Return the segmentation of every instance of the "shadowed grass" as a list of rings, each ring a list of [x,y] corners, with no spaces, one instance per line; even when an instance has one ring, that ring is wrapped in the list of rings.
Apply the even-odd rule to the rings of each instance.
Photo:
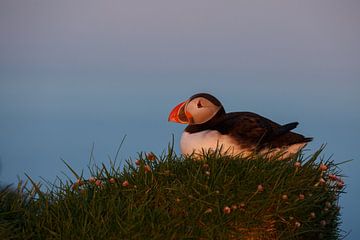
[[[216,153],[204,155],[202,159],[195,160],[191,157],[176,156],[170,146],[168,153],[158,156],[151,154],[141,154],[135,162],[128,161],[123,168],[110,161],[110,167],[93,165],[90,170],[92,176],[88,179],[83,179],[82,174],[78,174],[65,162],[75,178],[55,185],[48,185],[47,191],[42,191],[40,185],[28,177],[30,183],[19,183],[17,190],[3,189],[0,194],[0,239],[321,239],[339,239],[341,234],[339,227],[340,219],[338,200],[344,189],[338,165],[332,161],[320,158],[321,149],[306,158],[300,154],[287,160],[277,161],[278,155],[271,160],[257,154],[248,158],[224,156]]]

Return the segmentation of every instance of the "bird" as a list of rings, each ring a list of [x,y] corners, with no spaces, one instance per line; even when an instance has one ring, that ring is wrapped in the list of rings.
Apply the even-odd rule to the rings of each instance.
[[[255,153],[259,153],[270,156],[280,153],[282,159],[289,157],[297,153],[307,145],[313,138],[304,136],[292,131],[299,123],[293,122],[282,125],[260,115],[252,112],[231,112],[227,113],[219,100],[209,93],[197,93],[173,108],[169,114],[168,121],[187,125],[180,139],[180,149],[182,154],[200,156],[208,152],[220,151],[222,154],[235,155],[240,155],[247,157]]]

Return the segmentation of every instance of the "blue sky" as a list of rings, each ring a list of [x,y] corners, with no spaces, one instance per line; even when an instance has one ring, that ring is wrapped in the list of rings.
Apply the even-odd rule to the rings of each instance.
[[[194,93],[206,91],[214,94],[221,100],[228,111],[253,111],[281,123],[300,121],[298,131],[316,139],[308,147],[313,150],[327,142],[325,156],[332,156],[338,162],[355,159],[342,167],[347,177],[347,194],[342,197],[344,230],[352,230],[351,239],[360,238],[357,221],[360,212],[357,199],[360,195],[359,159],[360,107],[360,28],[359,1],[186,1],[85,1],[5,0],[0,2],[0,179],[1,183],[15,182],[27,173],[35,178],[41,176],[52,181],[66,169],[60,158],[65,158],[76,170],[86,169],[92,144],[95,143],[95,157],[97,162],[107,162],[108,155],[113,156],[123,136],[127,136],[120,155],[121,159],[136,158],[137,152],[146,151],[163,152],[174,133],[177,144],[184,126],[166,122],[170,109]]]

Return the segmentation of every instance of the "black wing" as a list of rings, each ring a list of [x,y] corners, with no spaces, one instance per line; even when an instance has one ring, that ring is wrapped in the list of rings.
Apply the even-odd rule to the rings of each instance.
[[[298,133],[291,132],[299,123],[294,122],[283,125],[281,125],[257,114],[249,112],[236,112],[234,113],[229,113],[222,116],[222,119],[218,119],[218,124],[214,124],[214,128],[223,134],[228,134],[235,138],[240,144],[249,147],[256,145],[260,149],[266,147],[280,147],[298,143],[309,142],[312,138],[306,138]]]

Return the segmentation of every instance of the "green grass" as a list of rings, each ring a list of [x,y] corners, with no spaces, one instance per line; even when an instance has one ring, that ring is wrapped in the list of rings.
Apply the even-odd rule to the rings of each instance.
[[[110,166],[92,166],[90,170],[91,178],[85,179],[68,166],[75,177],[55,185],[47,184],[45,188],[29,178],[29,183],[19,183],[17,189],[3,189],[0,194],[0,239],[322,239],[339,239],[341,236],[338,200],[344,189],[339,168],[332,160],[325,160],[319,157],[322,149],[306,157],[300,154],[287,160],[268,159],[263,156],[255,155],[248,158],[223,156],[216,154],[206,154],[200,161],[189,157],[176,156],[170,147],[169,152],[160,156],[140,154],[137,163],[129,161],[124,165],[110,162]]]

